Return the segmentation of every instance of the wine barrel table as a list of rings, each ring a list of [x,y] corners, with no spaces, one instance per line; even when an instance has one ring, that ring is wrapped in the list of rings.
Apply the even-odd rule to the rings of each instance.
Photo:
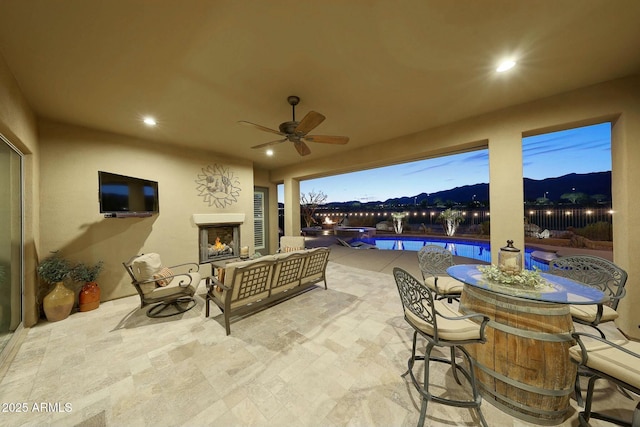
[[[491,319],[486,328],[487,343],[465,346],[474,362],[481,393],[485,400],[507,413],[523,420],[543,425],[558,425],[567,417],[578,367],[571,362],[568,350],[574,343],[572,339],[573,323],[569,310],[569,304],[593,304],[607,300],[605,295],[598,290],[565,278],[541,273],[547,284],[543,289],[529,290],[487,281],[475,265],[457,265],[446,270],[451,276],[465,283],[460,302],[460,311],[466,314],[474,312],[485,314]]]

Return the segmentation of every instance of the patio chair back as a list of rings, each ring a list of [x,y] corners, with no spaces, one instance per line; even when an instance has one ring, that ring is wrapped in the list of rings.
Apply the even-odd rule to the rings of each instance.
[[[616,310],[619,302],[626,292],[624,287],[627,280],[627,273],[612,262],[603,258],[589,255],[577,255],[556,258],[549,263],[549,273],[569,278],[600,290],[610,299],[605,303],[596,305],[571,305],[571,315],[575,322],[594,327],[600,334],[603,339],[606,335],[597,327],[602,323],[614,320],[619,316]]]
[[[463,283],[455,279],[448,275],[447,269],[455,264],[453,260],[453,254],[448,250],[440,245],[429,244],[422,247],[417,254],[418,260],[424,283],[428,287],[436,294],[436,299],[441,299],[445,298],[450,302],[455,299],[458,300],[462,292],[463,287]]]
[[[549,262],[549,273],[569,278],[580,282],[603,291],[610,299],[607,305],[616,310],[620,300],[626,293],[625,286],[628,276],[625,270],[608,260],[600,257],[588,255],[576,255],[557,258]]]
[[[448,276],[446,271],[448,267],[455,265],[452,253],[444,247],[432,244],[429,244],[422,247],[418,252],[418,257],[420,268],[424,277],[425,275],[434,276]]]

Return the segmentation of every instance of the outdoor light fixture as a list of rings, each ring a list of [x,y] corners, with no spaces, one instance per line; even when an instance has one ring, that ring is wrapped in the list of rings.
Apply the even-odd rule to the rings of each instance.
[[[143,122],[148,126],[156,126],[157,122],[156,121],[153,117],[148,116],[143,118]]]
[[[506,60],[499,64],[499,65],[496,70],[498,72],[503,72],[508,70],[512,68],[516,65],[516,62],[511,60]]]

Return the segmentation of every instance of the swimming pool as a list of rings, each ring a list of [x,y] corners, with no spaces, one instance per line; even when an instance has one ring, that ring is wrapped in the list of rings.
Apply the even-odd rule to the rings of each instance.
[[[465,257],[487,262],[491,262],[491,252],[489,242],[440,239],[441,238],[427,238],[407,236],[396,237],[385,237],[378,236],[370,238],[363,238],[358,240],[375,246],[379,249],[386,250],[393,250],[418,251],[424,246],[430,244],[441,246],[450,251],[456,256]],[[536,266],[541,270],[548,270],[548,265],[544,263],[531,258],[531,253],[534,249],[525,249],[524,254],[525,269],[531,269]]]

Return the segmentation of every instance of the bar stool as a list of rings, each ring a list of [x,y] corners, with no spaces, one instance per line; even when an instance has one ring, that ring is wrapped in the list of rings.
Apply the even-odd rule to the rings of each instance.
[[[450,304],[453,300],[459,300],[464,284],[457,280],[447,274],[446,269],[456,264],[453,262],[453,254],[445,248],[437,245],[430,244],[422,247],[417,254],[419,264],[425,285],[435,292],[437,300],[446,298]]]
[[[409,374],[415,387],[421,396],[421,407],[418,427],[424,426],[428,401],[459,407],[476,408],[482,426],[488,427],[480,409],[481,397],[478,391],[473,362],[463,344],[485,343],[485,328],[489,318],[481,314],[462,315],[449,304],[434,299],[431,291],[414,277],[403,269],[396,267],[393,272],[404,311],[404,318],[414,330],[412,352],[408,362],[408,370],[403,375]],[[450,399],[433,395],[429,390],[430,362],[439,362],[451,365],[453,377],[461,385],[457,372],[461,372],[471,386],[472,399],[468,400]],[[415,361],[424,360],[424,377],[421,384],[413,372]],[[450,347],[450,358],[431,356],[434,347]],[[417,339],[418,335],[422,336],[427,342],[424,355],[416,355]],[[456,361],[456,350],[459,350],[470,366],[468,370]]]

